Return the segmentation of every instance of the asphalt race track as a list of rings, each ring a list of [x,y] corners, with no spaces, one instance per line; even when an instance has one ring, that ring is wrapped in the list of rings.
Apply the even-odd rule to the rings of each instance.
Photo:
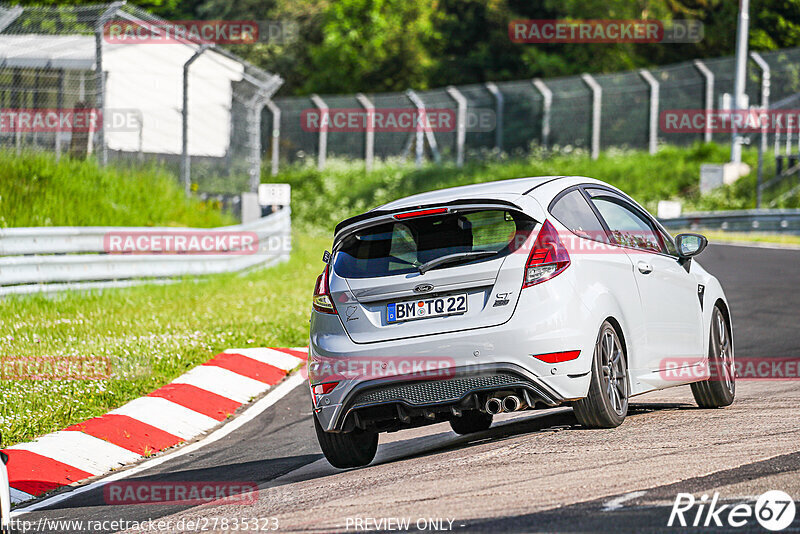
[[[800,494],[800,385],[795,381],[739,381],[735,405],[723,410],[701,410],[695,406],[688,386],[634,398],[625,424],[614,430],[581,430],[568,408],[501,416],[488,432],[460,438],[444,424],[382,436],[377,461],[364,469],[337,471],[323,460],[314,435],[308,393],[301,385],[248,424],[219,441],[138,474],[138,481],[250,481],[259,483],[260,493],[255,503],[219,506],[105,505],[102,491],[89,491],[45,509],[18,517],[36,524],[49,519],[47,531],[76,531],[75,527],[56,529],[56,519],[154,521],[152,531],[180,532],[177,521],[209,518],[204,531],[234,531],[215,519],[276,518],[280,531],[390,530],[388,519],[409,520],[412,532],[421,527],[468,532],[595,531],[655,532],[688,531],[766,532],[753,517],[744,527],[667,527],[677,493],[719,495],[719,504],[753,503],[766,490],[782,490],[797,499]],[[713,245],[700,258],[701,263],[720,278],[731,303],[737,357],[782,358],[800,356],[800,251]],[[785,532],[800,532],[800,510],[793,524]],[[157,520],[170,521],[171,529],[159,530]],[[685,516],[693,522],[697,507]]]

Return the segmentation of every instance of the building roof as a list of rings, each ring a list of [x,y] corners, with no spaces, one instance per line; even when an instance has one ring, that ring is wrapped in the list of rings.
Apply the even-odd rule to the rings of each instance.
[[[94,36],[78,35],[15,34],[14,34],[0,34],[0,66],[5,67],[28,68],[46,68],[70,70],[94,70],[95,46]]]

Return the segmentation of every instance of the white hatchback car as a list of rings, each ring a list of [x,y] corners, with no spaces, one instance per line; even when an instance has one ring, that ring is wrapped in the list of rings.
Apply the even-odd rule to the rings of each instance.
[[[410,196],[341,222],[336,228],[333,247],[315,287],[310,333],[309,377],[316,431],[323,452],[332,465],[345,468],[366,465],[375,457],[379,433],[446,421],[461,435],[486,429],[500,412],[571,404],[579,422],[588,428],[618,427],[626,417],[629,397],[658,389],[690,383],[697,403],[704,408],[731,405],[735,393],[732,326],[728,303],[719,282],[692,259],[707,246],[705,237],[683,233],[674,240],[641,206],[619,190],[597,180],[581,177],[536,177],[472,185]]]

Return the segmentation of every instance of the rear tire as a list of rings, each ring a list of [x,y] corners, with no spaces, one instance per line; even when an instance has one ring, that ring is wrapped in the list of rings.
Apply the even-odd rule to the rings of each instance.
[[[724,314],[719,307],[715,306],[712,313],[710,335],[708,361],[711,377],[707,380],[691,384],[691,389],[696,402],[702,408],[718,408],[731,405],[735,397],[735,380],[734,357],[730,326]]]
[[[350,432],[333,433],[324,431],[321,426],[316,416],[313,416],[318,441],[324,455],[332,466],[343,469],[366,466],[373,460],[376,454],[378,442],[378,433],[357,429]]]
[[[586,428],[613,428],[619,426],[624,420],[627,414],[629,391],[627,376],[627,365],[625,353],[615,328],[606,320],[601,327],[594,349],[591,380],[588,396],[574,403],[573,408],[578,421]]]
[[[486,430],[491,426],[493,418],[491,414],[485,413],[478,410],[463,411],[461,417],[455,417],[450,420],[450,425],[453,431],[460,435],[464,435],[478,432]]]

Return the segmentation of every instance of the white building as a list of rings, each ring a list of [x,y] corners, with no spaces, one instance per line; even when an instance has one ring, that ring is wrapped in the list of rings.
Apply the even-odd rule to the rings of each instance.
[[[131,44],[116,44],[104,42],[102,54],[103,70],[106,76],[105,111],[107,119],[114,114],[135,111],[141,119],[141,125],[128,122],[120,128],[107,128],[105,138],[108,149],[116,151],[176,155],[181,153],[182,135],[183,66],[197,50],[197,45],[150,42]],[[0,34],[0,108],[71,108],[81,101],[91,107],[96,93],[95,56],[95,37],[90,35]],[[188,151],[190,155],[219,158],[229,155],[233,134],[234,85],[246,78],[244,63],[216,51],[212,48],[204,52],[190,67],[188,99],[189,120]],[[69,143],[69,133],[61,135],[58,144]],[[42,145],[47,135],[34,135]],[[276,75],[274,93],[281,81]],[[26,134],[24,142],[31,142],[30,136]]]

